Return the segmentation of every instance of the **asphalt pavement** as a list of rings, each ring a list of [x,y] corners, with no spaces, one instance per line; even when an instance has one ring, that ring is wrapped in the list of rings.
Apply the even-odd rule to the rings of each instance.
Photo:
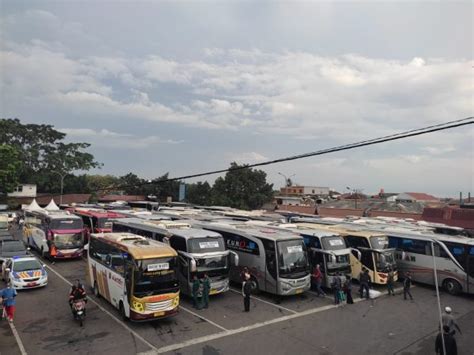
[[[67,301],[70,284],[77,278],[85,282],[87,261],[81,260],[58,261],[53,265],[45,261],[48,268],[49,283],[45,288],[18,292],[16,317],[14,323],[27,354],[71,353],[78,354],[154,354],[158,353],[191,354],[325,354],[433,354],[437,325],[437,306],[434,288],[418,285],[413,290],[414,301],[404,301],[401,295],[385,296],[369,301],[356,299],[356,304],[335,307],[331,295],[322,299],[311,292],[298,296],[285,298],[277,304],[274,298],[265,293],[253,296],[250,313],[244,313],[242,298],[238,284],[234,285],[228,293],[211,297],[210,309],[194,310],[190,298],[182,297],[180,313],[174,317],[153,322],[139,323],[124,322],[119,319],[118,311],[105,301],[89,295],[85,325],[81,328],[73,319]],[[456,335],[460,354],[474,355],[474,297],[465,295],[455,297],[441,292],[442,306],[450,305],[464,333]],[[8,324],[4,320],[0,325],[0,354],[20,354],[16,341]]]

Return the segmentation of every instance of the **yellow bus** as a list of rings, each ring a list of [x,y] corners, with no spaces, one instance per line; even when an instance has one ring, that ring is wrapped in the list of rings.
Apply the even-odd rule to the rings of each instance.
[[[391,268],[394,272],[394,282],[398,279],[397,267],[395,257],[395,249],[389,247],[389,238],[383,233],[365,230],[357,226],[352,227],[347,225],[318,225],[318,228],[329,230],[340,234],[345,240],[347,247],[358,250],[352,250],[350,258],[352,277],[358,279],[363,267],[369,271],[371,282],[375,284],[387,284],[388,272]]]
[[[104,298],[119,310],[123,320],[142,321],[158,319],[174,315],[178,312],[179,300],[179,284],[177,272],[177,252],[166,244],[137,235],[129,233],[101,233],[90,235],[88,251],[88,271],[89,283],[93,290],[95,296]]]

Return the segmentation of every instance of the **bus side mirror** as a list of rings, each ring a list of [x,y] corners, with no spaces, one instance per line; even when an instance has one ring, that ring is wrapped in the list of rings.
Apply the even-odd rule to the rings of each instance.
[[[12,270],[10,268],[6,268],[5,271],[7,273],[8,273]]]
[[[196,262],[194,259],[190,259],[189,262],[190,271],[194,273],[195,272],[197,271],[197,267]]]
[[[330,259],[331,263],[335,263],[336,261],[336,259],[335,255],[330,255]]]
[[[238,266],[239,264],[239,258],[238,254],[232,251],[230,251],[230,262],[232,266]]]

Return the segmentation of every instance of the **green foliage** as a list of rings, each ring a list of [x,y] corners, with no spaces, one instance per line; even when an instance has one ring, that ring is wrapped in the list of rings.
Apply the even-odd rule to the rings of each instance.
[[[12,192],[19,183],[19,179],[20,171],[22,165],[19,159],[20,155],[17,149],[10,145],[4,144],[0,144],[0,193],[5,193]]]
[[[221,177],[217,178],[212,189],[212,202],[216,205],[228,206],[247,210],[260,208],[265,203],[271,200],[273,196],[273,185],[266,182],[266,174],[264,171],[247,168],[243,165],[239,165],[234,162],[231,165],[231,170],[227,172],[224,178]]]
[[[84,170],[99,167],[100,165],[90,153],[82,152],[91,145],[87,143],[65,143],[61,141],[67,136],[63,133],[55,130],[52,125],[39,124],[23,124],[17,119],[0,119],[0,144],[7,144],[14,147],[18,153],[18,160],[21,165],[18,180],[22,183],[34,183],[38,185],[38,190],[42,192],[53,192],[59,190],[61,176],[70,175],[73,171]]]
[[[211,193],[212,189],[209,183],[206,181],[204,182],[199,182],[191,184],[186,184],[186,201],[198,205],[211,205]]]

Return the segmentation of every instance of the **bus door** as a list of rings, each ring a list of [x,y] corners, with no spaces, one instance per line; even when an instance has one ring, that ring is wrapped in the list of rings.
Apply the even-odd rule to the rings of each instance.
[[[190,259],[187,257],[181,254],[183,252],[178,252],[178,257],[179,263],[178,268],[179,272],[178,273],[178,277],[180,285],[180,288],[181,292],[187,295],[191,295],[192,294],[191,290],[192,276],[190,270]]]
[[[278,268],[277,264],[276,245],[275,241],[263,239],[260,239],[264,247],[265,255],[265,270],[266,268],[265,277],[265,285],[259,285],[259,288],[267,292],[277,294],[277,281],[278,277],[277,268]]]
[[[467,260],[467,283],[467,288],[466,292],[469,293],[474,293],[474,246],[471,246],[468,251]]]

